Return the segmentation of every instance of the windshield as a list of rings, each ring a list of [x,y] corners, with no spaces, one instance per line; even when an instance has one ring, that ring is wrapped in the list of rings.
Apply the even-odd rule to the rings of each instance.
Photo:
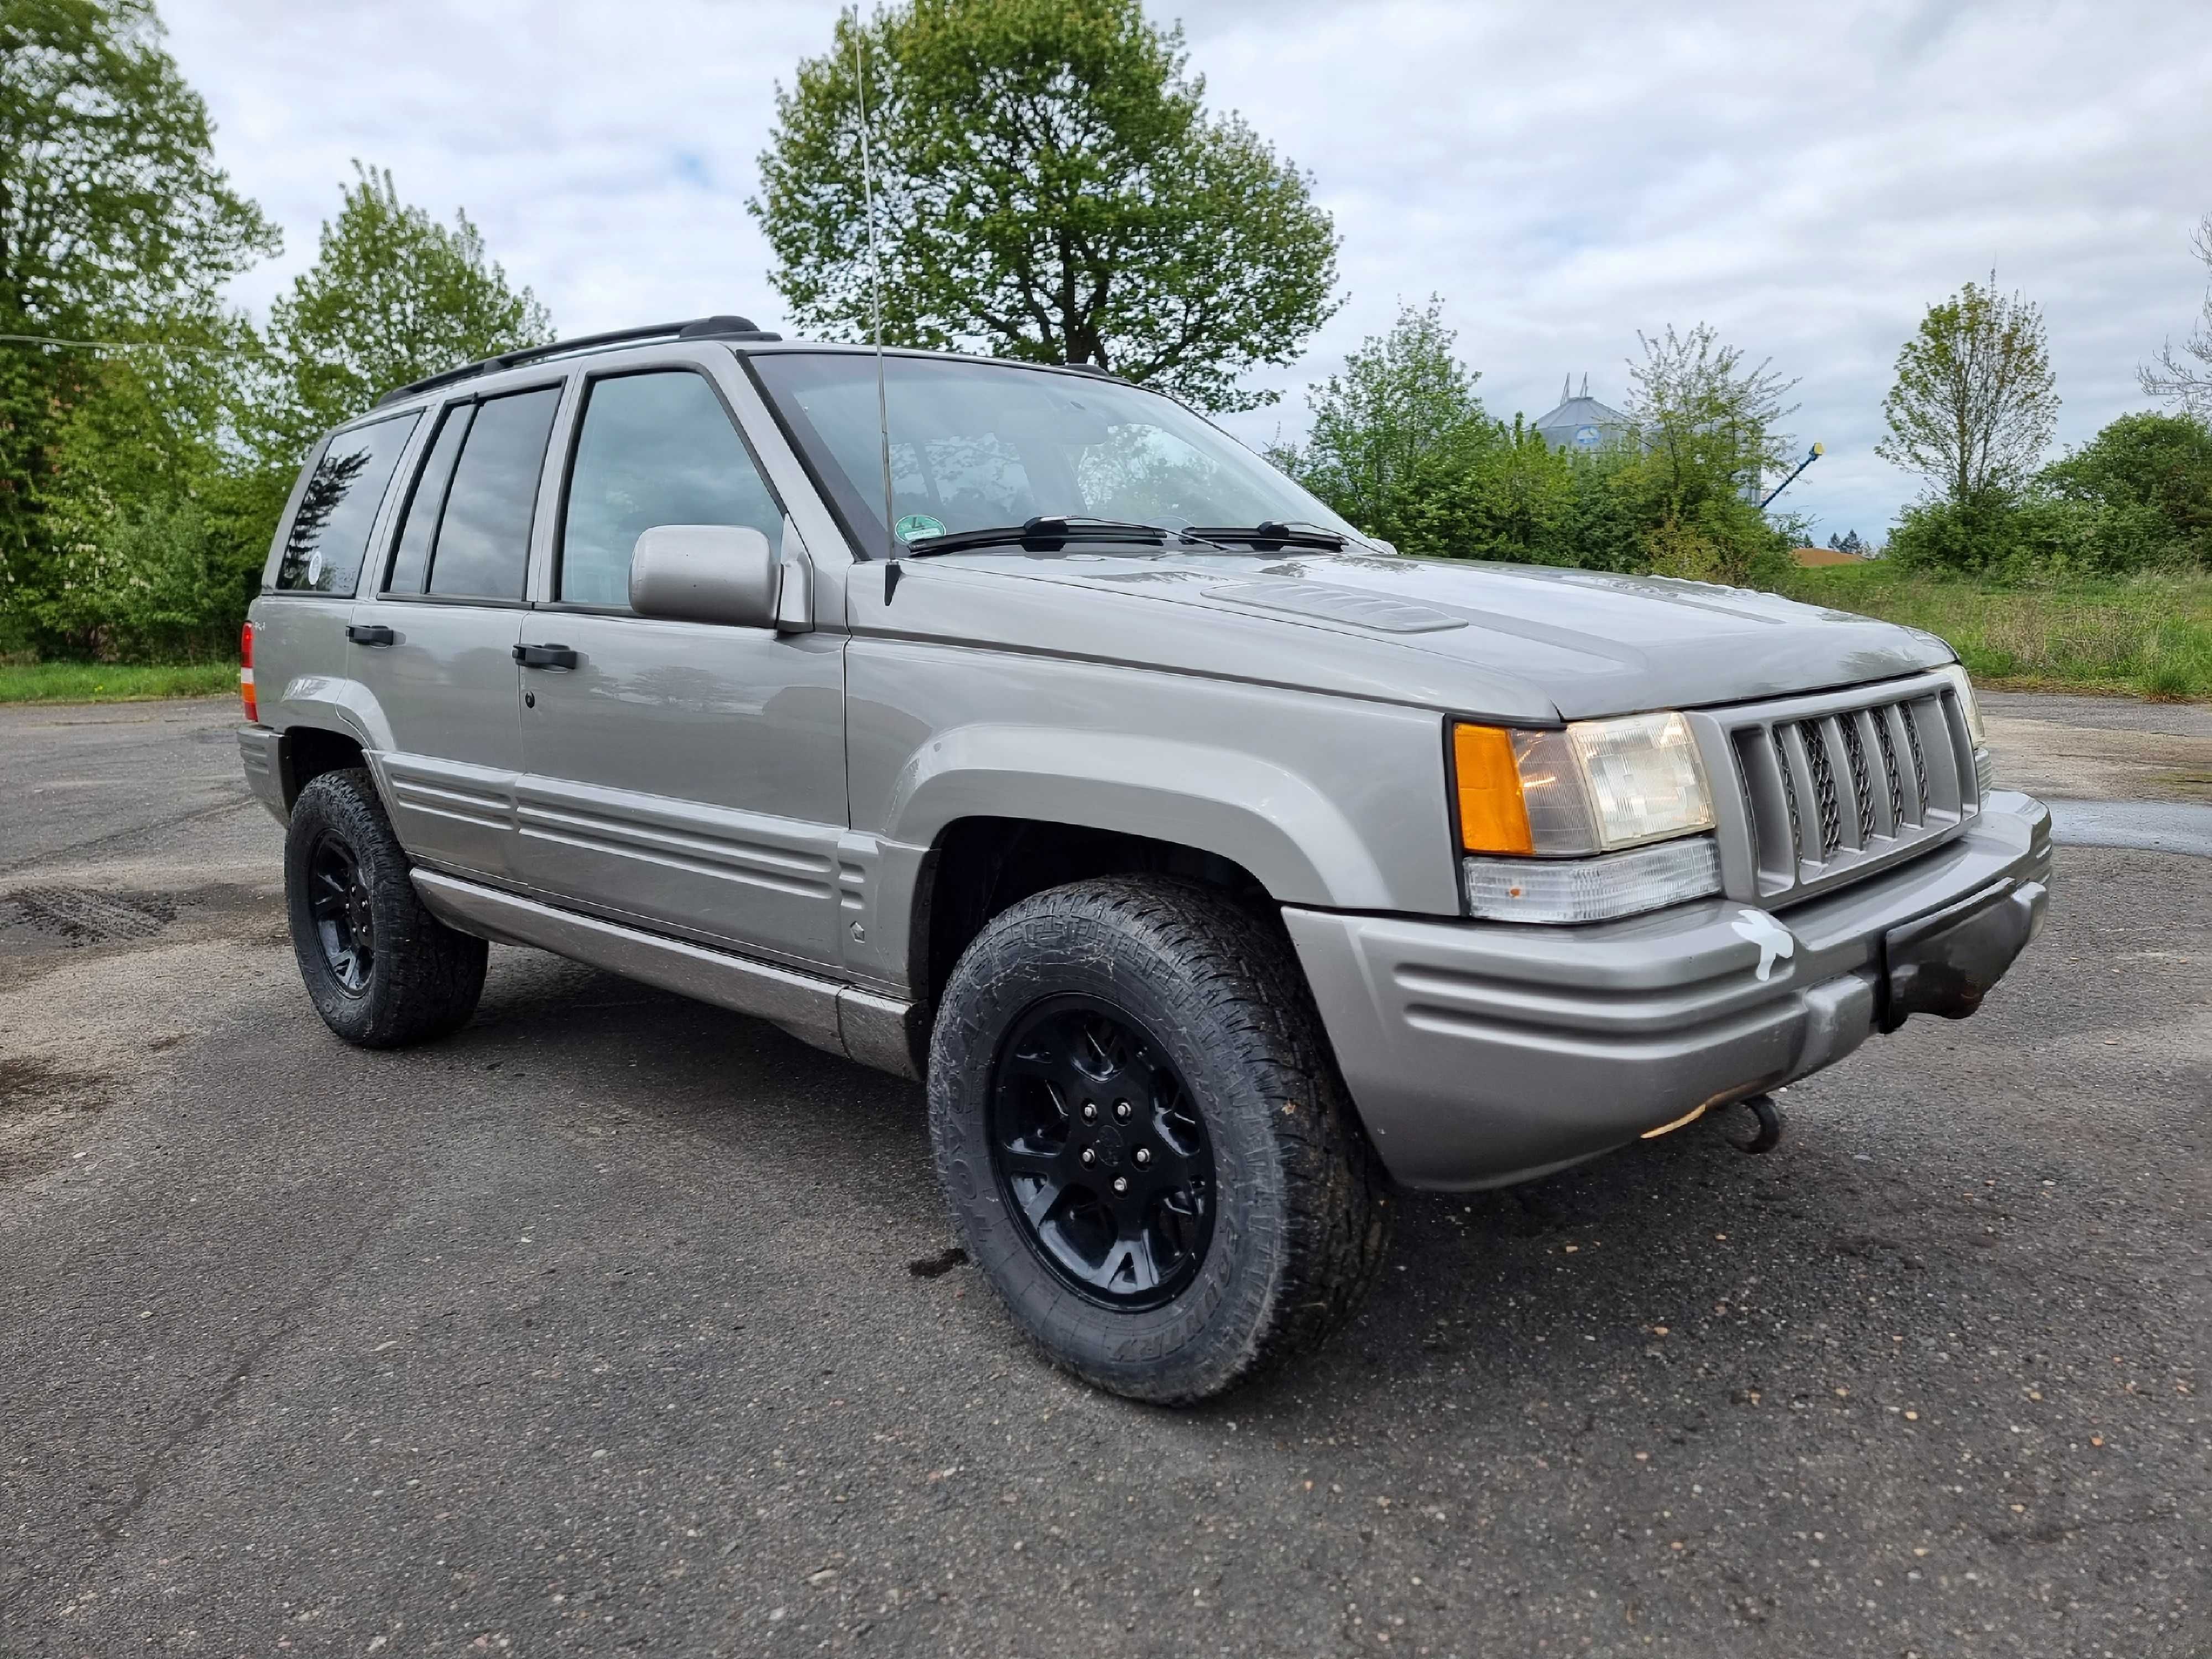
[[[1358,532],[1255,454],[1169,398],[1121,383],[991,362],[895,356],[884,359],[897,554],[933,537],[1017,524],[1041,516],[1115,520],[1167,527],[1304,522],[1358,538]],[[883,469],[875,357],[858,353],[761,352],[750,361],[854,532],[872,551],[884,548]]]

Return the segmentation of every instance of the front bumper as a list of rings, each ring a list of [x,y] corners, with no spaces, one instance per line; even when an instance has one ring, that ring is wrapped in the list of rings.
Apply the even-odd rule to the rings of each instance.
[[[1922,956],[1928,929],[1905,927],[1941,912],[2007,916],[2011,926],[1977,928],[1973,969],[1991,982],[2041,923],[2051,864],[2049,812],[2024,793],[1990,793],[1967,830],[1935,851],[1776,916],[1719,898],[1609,924],[1559,929],[1288,908],[1283,912],[1348,1085],[1376,1147],[1395,1178],[1412,1187],[1463,1191],[1529,1179],[1601,1153],[1696,1111],[1777,1087],[1833,1062],[1910,1011],[1970,1013],[1980,994],[1942,999],[1887,959],[1892,949]]]

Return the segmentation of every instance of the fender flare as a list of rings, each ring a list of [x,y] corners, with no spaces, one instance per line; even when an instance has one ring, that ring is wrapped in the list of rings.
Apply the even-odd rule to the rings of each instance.
[[[975,817],[1016,818],[1116,831],[1188,846],[1231,860],[1249,872],[1277,902],[1350,909],[1391,908],[1388,883],[1350,818],[1309,780],[1269,759],[1203,743],[1028,725],[980,724],[957,728],[933,738],[910,758],[892,787],[884,831],[890,840],[915,847],[932,847],[949,823]]]

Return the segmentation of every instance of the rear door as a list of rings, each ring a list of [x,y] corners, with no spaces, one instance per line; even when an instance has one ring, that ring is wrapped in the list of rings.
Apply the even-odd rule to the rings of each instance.
[[[371,757],[401,842],[417,857],[483,874],[507,876],[520,753],[520,671],[514,654],[525,613],[526,574],[544,456],[563,387],[557,384],[455,401],[442,409],[405,502],[379,593],[354,611],[355,676],[374,694],[389,737]]]
[[[327,715],[321,697],[335,667],[349,660],[346,634],[358,586],[373,585],[374,575],[363,580],[363,563],[403,454],[422,416],[409,410],[334,433],[317,449],[296,484],[265,570],[264,597],[256,608],[255,669],[261,721],[279,726]]]
[[[750,525],[781,544],[786,515],[708,374],[695,368],[662,367],[601,374],[587,380],[575,423],[546,592],[523,642],[573,652],[573,666],[524,666],[523,775],[518,785],[517,875],[530,884],[586,906],[803,965],[837,962],[836,846],[846,823],[841,635],[641,618],[627,605],[630,553],[643,530],[668,524]]]

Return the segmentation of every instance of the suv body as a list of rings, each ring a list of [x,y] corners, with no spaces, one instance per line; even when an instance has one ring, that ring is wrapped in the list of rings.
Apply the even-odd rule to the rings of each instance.
[[[1948,647],[1925,634],[1752,592],[1565,569],[1407,559],[1324,522],[1204,543],[1045,520],[998,545],[933,548],[956,512],[1023,519],[1022,431],[960,438],[935,375],[975,372],[1044,398],[1046,436],[1094,471],[1131,428],[1097,401],[1152,398],[1085,372],[784,343],[720,319],[411,387],[325,441],[301,475],[251,617],[254,718],[239,734],[248,781],[281,821],[317,776],[366,766],[423,908],[460,934],[540,946],[756,1015],[866,1066],[923,1077],[957,973],[996,917],[1069,884],[1133,876],[1208,889],[1279,939],[1366,1142],[1395,1181],[1431,1189],[1486,1188],[1542,1175],[1824,1067],[1913,1011],[1968,1013],[2040,922],[2051,866],[2047,813],[2027,796],[1992,789],[1970,693]],[[1679,711],[1662,735],[1710,799],[1703,828],[1575,859],[1483,857],[1467,726],[1510,732],[1528,790],[1547,784],[1533,744],[1648,711]],[[712,602],[632,609],[623,568],[640,530],[701,520],[758,530],[771,567],[751,625],[708,620]],[[1577,872],[1565,915],[1603,915],[1607,879],[1668,879],[1651,860],[1695,847],[1694,897],[1571,925],[1492,919],[1523,898],[1515,872]],[[858,384],[891,409],[878,488],[843,428]],[[1155,432],[1130,468],[1197,465]],[[1609,787],[1657,787],[1640,749]],[[965,1164],[939,1140],[957,1213]]]

